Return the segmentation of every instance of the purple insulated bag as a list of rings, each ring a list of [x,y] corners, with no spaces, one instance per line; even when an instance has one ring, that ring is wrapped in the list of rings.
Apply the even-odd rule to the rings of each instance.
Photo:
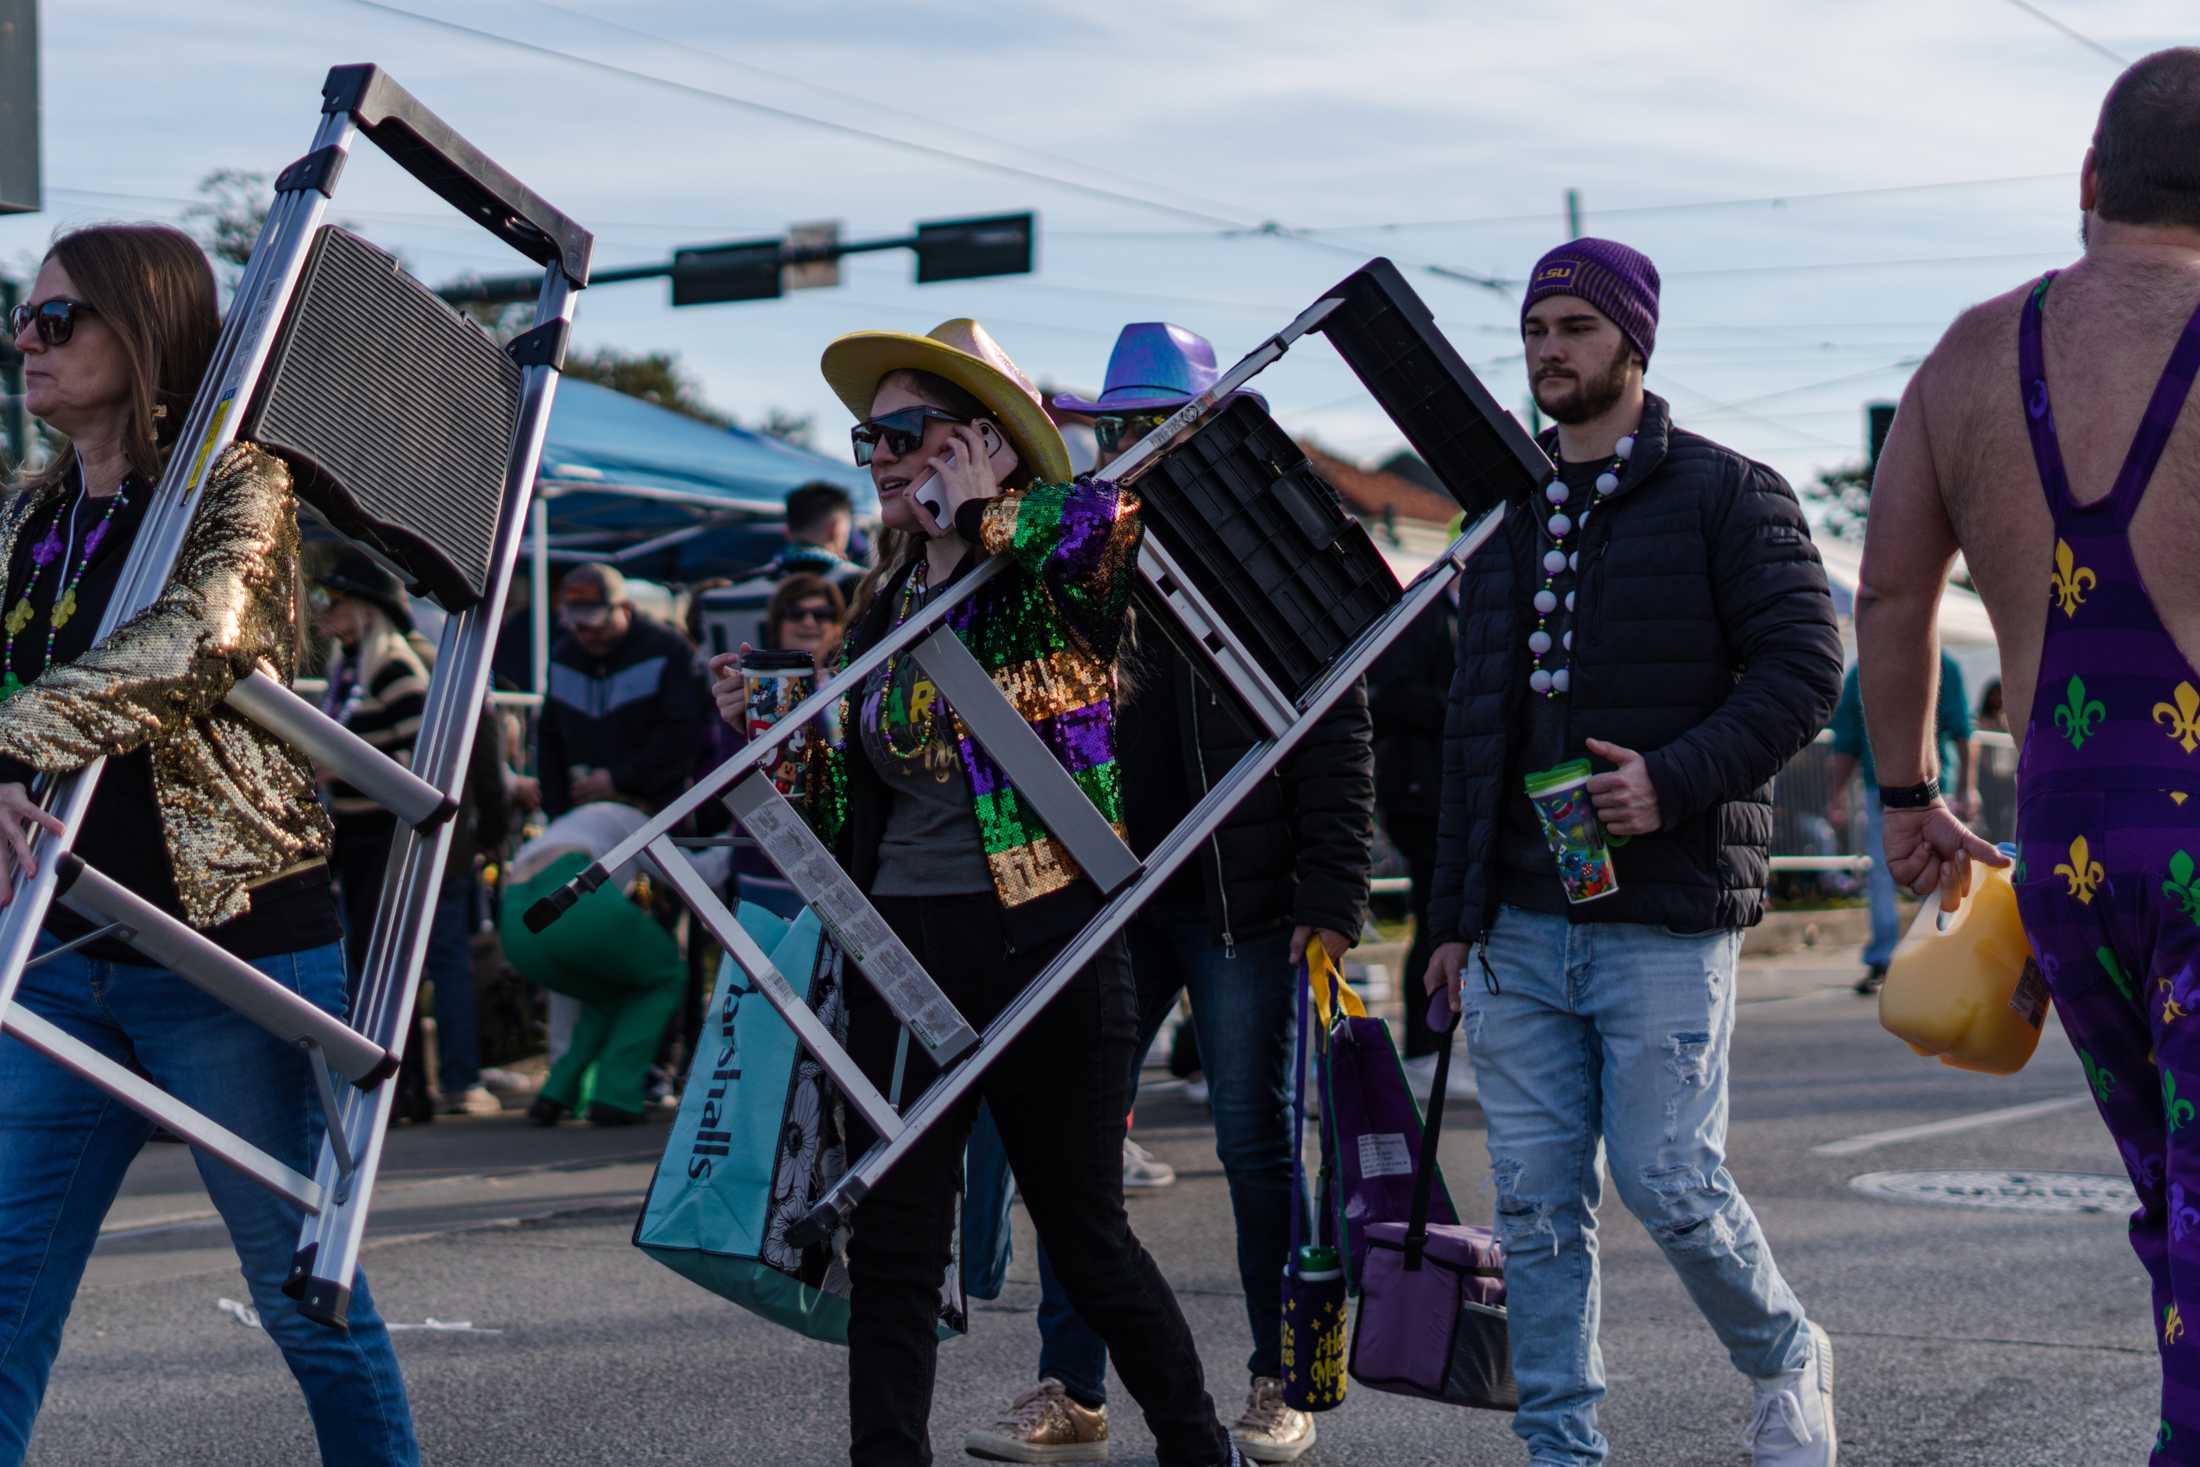
[[[1325,1177],[1325,1205],[1339,1212],[1348,1280],[1359,1287],[1367,1257],[1369,1227],[1382,1222],[1403,1223],[1415,1203],[1417,1178],[1427,1178],[1429,1169],[1415,1160],[1423,1153],[1422,1120],[1385,1022],[1366,1014],[1364,1006],[1328,965],[1325,952],[1314,959],[1317,1001],[1330,995],[1325,1024],[1317,1025],[1324,1096],[1322,1123],[1325,1146],[1335,1177]],[[1433,1193],[1421,1188],[1427,1215],[1444,1225],[1458,1222],[1456,1212],[1440,1177],[1433,1180]]]
[[[1451,1037],[1459,1022],[1442,993],[1431,1004],[1431,1026],[1444,1036],[1420,1152],[1417,1182],[1408,1220],[1371,1224],[1350,1362],[1351,1378],[1370,1388],[1462,1406],[1503,1411],[1517,1410],[1519,1398],[1510,1358],[1501,1246],[1488,1228],[1428,1222],[1431,1187],[1437,1176],[1437,1144],[1451,1059]]]

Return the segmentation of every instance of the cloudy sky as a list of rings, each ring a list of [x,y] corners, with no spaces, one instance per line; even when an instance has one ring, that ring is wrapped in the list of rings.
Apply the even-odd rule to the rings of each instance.
[[[742,0],[251,0],[201,8],[147,0],[42,0],[46,211],[0,220],[0,262],[33,261],[55,229],[99,219],[177,217],[208,169],[278,170],[309,142],[328,65],[378,61],[498,160],[597,232],[599,266],[662,261],[673,247],[774,235],[797,221],[838,220],[847,238],[896,236],[920,220],[1031,209],[1040,215],[1039,269],[1030,277],[916,287],[906,252],[853,258],[840,285],[771,302],[671,310],[663,282],[605,286],[581,298],[579,343],[677,351],[716,402],[748,419],[775,408],[815,415],[820,446],[838,446],[846,418],[815,373],[823,343],[852,328],[924,330],[949,315],[979,316],[1034,377],[1093,387],[1122,322],[1167,317],[1208,334],[1227,357],[1251,348],[1369,254],[1388,254],[1405,268],[1465,357],[1506,402],[1523,402],[1515,289],[1481,287],[1438,270],[1514,283],[1564,232],[1565,191],[1579,189],[1585,229],[1647,250],[1666,278],[1651,384],[1681,419],[1801,478],[1862,455],[1862,404],[1892,395],[1956,310],[2074,254],[2076,169],[2115,60],[2190,39],[2191,0],[1581,0],[1566,4],[1189,0],[1188,4],[746,3]],[[340,186],[335,214],[399,250],[428,281],[512,269],[513,257],[362,145]],[[1401,442],[1327,347],[1311,341],[1262,382],[1287,425],[1364,460]]]

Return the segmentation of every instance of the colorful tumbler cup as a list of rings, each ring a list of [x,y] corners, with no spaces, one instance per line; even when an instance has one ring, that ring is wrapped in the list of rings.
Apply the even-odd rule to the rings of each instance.
[[[1318,1245],[1301,1246],[1286,1271],[1283,1284],[1281,1348],[1284,1402],[1293,1409],[1314,1413],[1332,1409],[1343,1403],[1347,1381],[1346,1281],[1340,1256],[1334,1248]]]
[[[1592,772],[1588,759],[1577,759],[1524,777],[1524,788],[1538,815],[1569,902],[1575,904],[1599,899],[1618,891],[1618,880],[1607,838],[1595,812],[1587,787]]]
[[[816,684],[815,664],[810,654],[799,651],[750,650],[742,654],[741,664],[747,688],[747,736],[752,740],[762,735],[809,696]],[[801,792],[800,773],[808,730],[800,731],[779,747],[767,773],[781,795],[797,799]]]

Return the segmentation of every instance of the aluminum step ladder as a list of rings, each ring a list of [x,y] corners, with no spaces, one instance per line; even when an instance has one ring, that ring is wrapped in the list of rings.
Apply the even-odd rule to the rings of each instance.
[[[398,824],[351,1024],[329,1015],[70,854],[105,763],[42,782],[44,803],[67,833],[39,840],[39,872],[0,913],[0,1029],[301,1207],[309,1215],[285,1288],[309,1317],[342,1329],[440,882],[489,671],[577,293],[587,283],[592,236],[517,181],[372,64],[331,69],[311,149],[283,171],[182,433],[99,629],[102,638],[164,591],[212,466],[235,441],[255,441],[289,463],[301,506],[449,611],[410,768],[380,753],[262,667],[235,684],[226,702],[395,814]],[[308,1177],[13,1001],[51,903],[58,902],[94,925],[82,942],[117,937],[307,1054],[327,1127],[315,1174]],[[531,328],[502,349],[378,249],[322,219],[352,145],[360,136],[544,271]]]
[[[1385,609],[1350,628],[1324,666],[1290,686],[1229,602],[1213,571],[1146,534],[1137,559],[1142,605],[1165,612],[1215,685],[1234,694],[1260,739],[1143,862],[1134,856],[945,622],[950,611],[1008,569],[1007,557],[990,557],[859,657],[625,841],[529,910],[525,920],[538,932],[626,863],[645,855],[822,1066],[878,1139],[788,1236],[797,1247],[826,1242],[881,1176],[972,1089],[984,1071],[1285,757],[1413,619],[1430,607],[1498,527],[1505,497],[1539,488],[1553,470],[1539,448],[1483,388],[1434,327],[1427,309],[1388,261],[1376,259],[1300,314],[1110,466],[1109,478],[1133,487],[1188,444],[1248,381],[1310,332],[1324,332],[1460,501],[1479,516]],[[767,776],[780,748],[807,722],[832,710],[890,657],[907,649],[968,729],[1100,891],[1106,903],[980,1035],[955,1008]],[[691,813],[722,794],[750,836],[817,914],[823,928],[942,1071],[922,1093],[898,1110],[860,1070],[686,857],[672,831]]]

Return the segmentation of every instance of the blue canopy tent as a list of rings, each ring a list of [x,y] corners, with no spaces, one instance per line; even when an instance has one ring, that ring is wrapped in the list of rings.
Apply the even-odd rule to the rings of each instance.
[[[876,514],[876,499],[868,474],[844,460],[828,459],[775,438],[741,429],[721,429],[595,384],[570,380],[560,383],[537,477],[538,521],[547,518],[547,552],[552,563],[603,560],[642,578],[686,582],[770,557],[788,491],[819,479],[845,486],[855,499],[859,520]]]
[[[876,519],[877,499],[867,471],[746,429],[721,429],[593,383],[568,379],[559,385],[537,476],[530,541],[534,687],[540,689],[547,654],[549,594],[556,566],[607,561],[633,577],[674,582],[731,574],[769,559],[779,547],[786,494],[801,484],[823,480],[849,489],[859,521]]]

